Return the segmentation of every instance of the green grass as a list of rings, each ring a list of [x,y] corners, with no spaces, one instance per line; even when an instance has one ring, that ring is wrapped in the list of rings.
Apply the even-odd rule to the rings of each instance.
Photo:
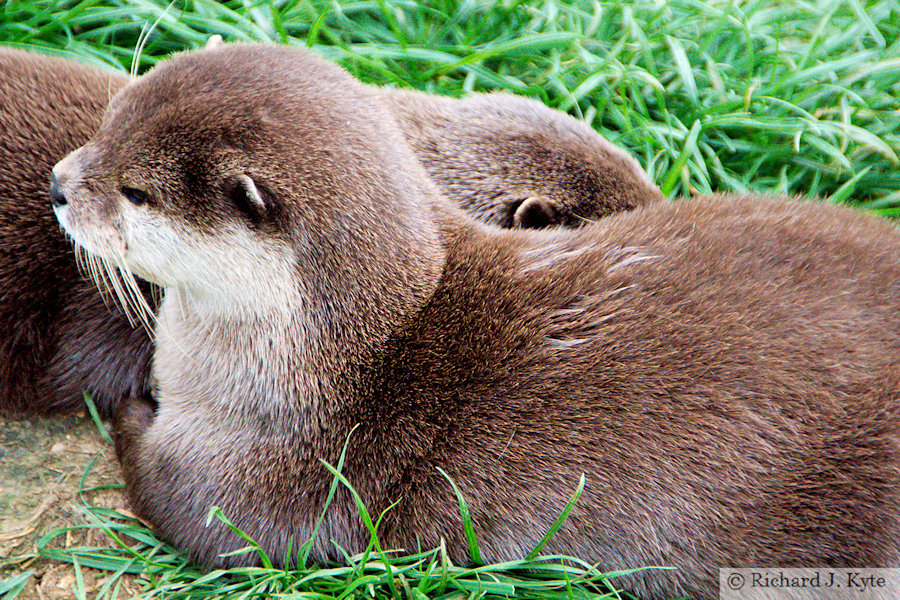
[[[674,197],[714,191],[756,191],[827,196],[888,217],[900,217],[900,4],[896,0],[728,1],[675,0],[664,5],[646,0],[611,2],[436,0],[423,4],[393,0],[328,1],[316,0],[175,1],[168,11],[162,0],[52,2],[8,0],[0,5],[0,43],[60,54],[83,61],[129,70],[142,31],[157,21],[140,57],[137,70],[144,71],[170,52],[201,46],[211,34],[220,34],[228,41],[268,41],[308,46],[338,62],[366,83],[412,87],[445,95],[500,89],[531,96],[585,120],[608,138],[632,152],[667,194]],[[553,558],[537,558],[477,568],[451,565],[440,547],[403,557],[371,547],[364,555],[348,556],[342,565],[286,571],[264,568],[203,573],[138,523],[114,512],[84,505],[92,522],[122,542],[118,549],[57,549],[53,542],[62,529],[42,540],[42,556],[105,570],[112,574],[98,598],[115,598],[121,573],[142,572],[147,594],[169,598],[341,598],[566,598],[601,597],[605,578],[590,565]],[[24,579],[0,581],[0,598],[14,598]]]
[[[215,32],[229,40],[271,41],[311,46],[367,82],[411,87],[454,96],[473,90],[505,89],[534,97],[587,120],[605,136],[632,151],[668,195],[678,196],[715,191],[758,191],[827,196],[885,215],[900,215],[900,40],[900,4],[895,0],[848,0],[741,2],[676,0],[661,6],[654,2],[434,0],[423,5],[411,1],[377,0],[351,2],[252,0],[175,2],[165,15],[161,0],[56,2],[7,0],[0,11],[0,43],[39,47],[96,63],[128,68],[142,28],[160,19],[139,61],[142,71],[170,52],[201,45]]]
[[[615,587],[615,577],[634,571],[604,572],[574,557],[538,554],[564,522],[584,487],[583,477],[568,505],[532,552],[521,559],[498,564],[482,565],[464,497],[456,490],[469,543],[470,566],[452,565],[444,546],[408,553],[381,548],[377,530],[383,514],[374,520],[338,467],[325,466],[336,476],[329,494],[329,503],[338,485],[347,485],[372,538],[364,552],[352,556],[342,551],[345,559],[341,564],[313,565],[307,558],[312,539],[290,551],[295,567],[287,570],[272,567],[273,562],[251,538],[233,526],[217,507],[211,508],[208,520],[219,519],[248,542],[246,548],[232,554],[256,553],[262,566],[206,571],[191,564],[180,551],[159,540],[154,533],[134,518],[110,509],[92,506],[81,492],[81,509],[88,525],[55,529],[38,540],[36,557],[73,564],[75,576],[74,598],[108,600],[120,597],[123,575],[138,574],[143,597],[175,600],[275,598],[313,600],[347,598],[429,600],[501,599],[540,600],[581,600],[628,599],[633,597]],[[113,547],[68,546],[63,543],[69,532],[81,529],[102,529],[110,539]],[[29,570],[0,581],[0,598],[14,600],[35,570]],[[110,573],[97,590],[87,591],[81,569],[89,567]],[[28,561],[32,556],[17,557],[14,562]],[[90,465],[82,478],[82,489],[90,469]]]
[[[484,566],[457,566],[449,562],[444,547],[410,554],[376,550],[374,541],[362,554],[346,557],[343,564],[281,570],[270,566],[203,571],[186,562],[178,551],[159,541],[143,526],[111,511],[89,507],[84,510],[101,527],[123,542],[118,549],[79,548],[51,549],[49,545],[57,537],[64,535],[65,530],[54,531],[42,540],[42,556],[73,563],[77,572],[84,566],[112,572],[94,598],[113,598],[121,576],[127,573],[141,573],[143,587],[148,597],[177,599],[200,598],[294,598],[301,599],[361,598],[384,599],[393,598],[459,600],[467,598],[497,599],[501,598],[542,599],[586,598],[596,599],[630,597],[613,592],[606,581],[617,574],[602,574],[593,567],[571,558],[549,556]],[[85,597],[87,592],[76,581],[75,595]]]

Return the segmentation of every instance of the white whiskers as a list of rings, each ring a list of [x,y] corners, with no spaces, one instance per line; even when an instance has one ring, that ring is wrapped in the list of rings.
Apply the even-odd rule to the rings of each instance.
[[[105,302],[110,296],[120,306],[131,326],[135,327],[139,323],[153,337],[156,320],[156,316],[138,285],[137,281],[121,256],[114,262],[90,253],[81,246],[75,242],[76,261],[81,271],[89,276],[100,292]]]

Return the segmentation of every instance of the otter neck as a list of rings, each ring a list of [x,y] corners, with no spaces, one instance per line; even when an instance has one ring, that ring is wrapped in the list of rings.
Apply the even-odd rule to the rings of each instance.
[[[318,358],[325,354],[319,334],[313,332],[301,315],[287,312],[251,315],[212,311],[189,293],[179,289],[167,289],[159,311],[152,374],[156,394],[162,409],[189,412],[196,408],[213,412],[225,423],[232,421],[245,426],[257,423],[261,429],[303,424],[320,411],[322,402],[331,396],[333,377]]]
[[[343,274],[298,266],[295,284],[297,293],[286,301],[283,308],[268,301],[256,311],[246,309],[253,304],[243,303],[241,310],[221,306],[228,301],[209,294],[197,294],[185,288],[167,288],[159,312],[152,375],[155,393],[162,409],[190,413],[200,405],[203,411],[214,411],[220,420],[246,426],[256,423],[260,429],[316,433],[352,393],[354,374],[381,353],[389,338],[415,317],[437,289],[444,263],[444,253],[437,227],[428,240],[417,239],[418,248],[404,247],[405,259],[402,264],[377,264],[381,271],[373,276],[370,268],[347,268]],[[316,280],[324,272],[329,277]]]

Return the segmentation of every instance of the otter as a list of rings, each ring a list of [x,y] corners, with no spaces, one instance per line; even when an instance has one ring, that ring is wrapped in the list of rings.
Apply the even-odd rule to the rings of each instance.
[[[532,550],[564,508],[583,474],[584,492],[546,552],[574,555],[605,570],[655,565],[678,569],[634,572],[623,583],[643,598],[716,597],[720,566],[900,567],[900,284],[900,234],[888,223],[839,206],[752,196],[712,197],[640,207],[576,229],[505,230],[480,224],[443,200],[377,96],[342,70],[296,48],[230,45],[173,57],[130,84],[112,100],[97,135],[54,167],[53,199],[58,220],[78,245],[162,287],[149,396],[128,397],[116,420],[116,444],[133,510],[205,566],[255,564],[253,554],[226,555],[245,542],[216,520],[205,526],[210,506],[217,506],[278,564],[309,538],[322,512],[333,476],[320,461],[336,465],[346,442],[343,472],[372,514],[379,514],[382,547],[413,550],[442,543],[456,563],[470,560],[456,498],[440,467],[466,498],[484,561],[515,559]],[[310,557],[325,562],[364,550],[371,539],[347,490],[341,487],[322,518]]]
[[[634,158],[607,141],[585,124],[534,100],[505,93],[475,94],[461,100],[429,95],[416,91],[384,89],[380,91],[391,108],[406,139],[430,176],[445,193],[478,219],[505,227],[531,228],[562,224],[573,227],[664,198]]]
[[[73,260],[71,244],[62,235],[52,211],[48,211],[47,179],[54,164],[74,149],[86,142],[98,127],[109,99],[129,81],[125,75],[45,55],[0,47],[0,173],[0,376],[0,409],[3,413],[60,411],[83,407],[82,393],[87,390],[107,415],[121,396],[144,390],[152,346],[146,332],[132,327],[127,316],[117,305],[106,306],[96,287],[82,276]],[[142,292],[150,298],[149,285],[141,282]]]
[[[97,128],[109,98],[130,80],[126,75],[55,57],[0,47],[0,187],[0,284],[4,290],[16,290],[0,297],[0,329],[6,332],[0,342],[0,412],[61,412],[83,407],[82,391],[90,393],[103,415],[112,416],[121,397],[145,388],[152,342],[145,332],[133,326],[138,316],[150,320],[156,305],[148,283],[138,280],[138,289],[125,289],[112,267],[99,261],[88,266],[112,293],[129,294],[142,301],[139,313],[127,314],[114,302],[105,303],[93,284],[85,281],[72,258],[70,245],[60,233],[49,206],[46,182],[53,165],[74,149],[86,143]],[[474,207],[477,218],[501,226],[570,226],[661,198],[661,194],[632,158],[583,125],[534,101],[499,94],[489,107],[477,95],[461,101],[425,95],[375,89],[396,113],[401,129],[408,132],[429,171],[449,200]],[[489,122],[479,118],[481,112],[490,113]],[[469,170],[461,169],[463,161],[472,161]]]

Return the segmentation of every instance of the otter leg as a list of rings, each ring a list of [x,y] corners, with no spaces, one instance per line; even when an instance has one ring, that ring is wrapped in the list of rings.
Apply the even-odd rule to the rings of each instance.
[[[135,391],[124,397],[115,418],[114,425],[115,432],[114,437],[116,456],[126,473],[135,465],[138,441],[145,431],[152,423],[156,413],[157,404],[149,391],[139,392]]]

